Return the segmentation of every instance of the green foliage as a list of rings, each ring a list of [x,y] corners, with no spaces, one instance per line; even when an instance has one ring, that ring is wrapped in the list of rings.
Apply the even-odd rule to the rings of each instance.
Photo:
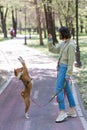
[[[41,11],[40,13],[42,21],[41,22],[43,21],[44,17],[44,5],[43,3],[47,4],[48,3],[51,7],[52,5],[52,10],[55,14],[55,20],[56,26],[60,26],[62,21],[62,25],[66,26],[64,25],[70,26],[71,22],[73,23],[74,27],[76,26],[75,21],[76,23],[75,18],[75,0],[52,0],[52,4],[49,4],[49,1],[51,0],[37,0],[38,8],[39,6]],[[9,8],[7,20],[7,26],[12,26],[11,16],[11,12],[12,8],[16,8],[17,9],[18,17],[18,28],[19,26],[19,22],[22,21],[23,25],[22,25],[24,28],[24,8],[26,3],[27,10],[28,14],[27,12],[27,26],[30,27],[36,27],[37,25],[36,21],[35,8],[36,7],[34,3],[34,0],[0,0],[0,5],[2,5],[6,8],[7,7]],[[79,1],[79,27],[80,25],[80,21],[83,20],[83,24],[86,29],[87,20],[86,17],[85,18],[87,12],[86,3],[83,3],[85,2],[81,0],[77,0]],[[21,13],[18,12],[21,10]],[[84,4],[84,8],[83,6]]]
[[[74,74],[75,79],[79,87],[80,93],[85,107],[87,110],[87,95],[86,97],[87,93],[87,37],[82,37],[80,38],[79,39],[80,51],[80,55],[82,66],[83,67],[76,69],[78,70],[77,73]]]

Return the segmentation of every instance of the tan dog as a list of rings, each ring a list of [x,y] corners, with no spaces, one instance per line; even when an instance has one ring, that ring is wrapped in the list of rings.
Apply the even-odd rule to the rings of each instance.
[[[25,117],[28,118],[29,118],[28,112],[30,105],[30,93],[32,88],[32,84],[31,80],[32,80],[29,75],[28,72],[28,70],[24,61],[22,57],[19,57],[18,59],[21,63],[23,66],[23,67],[15,69],[14,68],[14,73],[17,78],[21,80],[22,80],[23,83],[25,87],[21,92],[21,96],[23,97],[25,105]]]

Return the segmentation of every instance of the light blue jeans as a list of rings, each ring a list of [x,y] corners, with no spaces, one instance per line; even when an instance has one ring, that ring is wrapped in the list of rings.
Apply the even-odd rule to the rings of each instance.
[[[59,94],[58,92],[57,98],[59,106],[59,110],[65,110],[64,94],[64,89],[65,89],[69,104],[70,107],[75,107],[75,103],[71,88],[70,83],[71,82],[67,81],[66,82],[65,75],[66,77],[67,65],[63,64],[60,64],[58,68],[58,75],[56,83],[56,92],[60,91]],[[64,86],[65,83],[65,88]],[[63,90],[61,91],[59,90]]]

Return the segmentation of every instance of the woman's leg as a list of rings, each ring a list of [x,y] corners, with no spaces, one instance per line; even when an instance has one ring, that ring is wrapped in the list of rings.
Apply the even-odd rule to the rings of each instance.
[[[57,98],[60,112],[56,120],[56,124],[58,122],[64,121],[67,117],[67,113],[66,115],[65,110],[64,96],[64,88],[65,78],[67,67],[68,66],[60,65],[59,67],[58,78],[57,76],[56,87],[56,92],[58,93],[57,96],[58,100]]]
[[[71,117],[77,117],[77,115],[75,111],[75,106],[76,106],[75,102],[71,88],[70,82],[68,81],[66,81],[66,93],[68,100],[70,108],[70,111],[68,112],[67,113],[68,116]]]
[[[59,69],[58,75],[56,83],[56,92],[58,92],[57,96],[58,100],[57,98],[59,106],[59,110],[65,110],[64,96],[64,89],[65,77],[66,71],[66,67],[62,66],[60,66]]]
[[[70,83],[69,81],[66,81],[66,85],[65,90],[66,88],[66,93],[68,100],[70,108],[71,107],[75,107],[76,105],[75,106],[75,102],[71,88]]]

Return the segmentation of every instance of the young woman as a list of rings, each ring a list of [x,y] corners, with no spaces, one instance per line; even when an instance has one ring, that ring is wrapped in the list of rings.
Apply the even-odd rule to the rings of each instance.
[[[56,92],[60,91],[60,92],[57,96],[57,97],[59,108],[60,111],[58,116],[56,120],[56,124],[57,122],[61,122],[65,120],[68,116],[72,117],[76,117],[75,107],[75,103],[74,98],[72,93],[70,84],[69,79],[70,81],[70,77],[72,74],[73,68],[73,64],[75,56],[75,45],[73,40],[71,40],[71,36],[69,31],[67,27],[61,27],[58,31],[59,35],[59,39],[64,41],[56,46],[53,45],[52,35],[50,33],[48,36],[48,47],[49,51],[53,52],[54,53],[59,53],[58,64],[57,68],[58,72],[58,75],[56,83]],[[70,108],[70,111],[66,113],[65,110],[64,93],[64,89],[65,89],[69,104]],[[65,82],[66,84],[64,88],[64,86]]]

